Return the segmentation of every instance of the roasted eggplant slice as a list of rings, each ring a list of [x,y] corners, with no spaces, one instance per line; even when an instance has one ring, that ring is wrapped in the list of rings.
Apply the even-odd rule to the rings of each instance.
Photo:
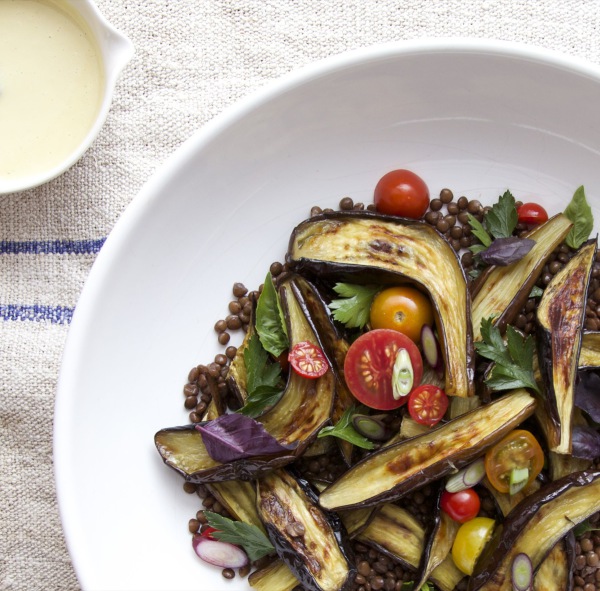
[[[294,371],[290,371],[286,389],[280,401],[269,411],[258,419],[270,433],[283,445],[299,442],[298,457],[315,438],[320,428],[329,422],[335,394],[335,376],[330,368],[324,375],[316,379],[304,378]],[[307,341],[317,344],[318,339],[293,291],[291,285],[288,281],[280,287],[281,302],[288,322],[288,332],[291,349],[296,343]]]
[[[210,492],[224,507],[232,517],[238,520],[255,526],[264,531],[264,527],[258,515],[256,507],[256,493],[255,484],[252,482],[238,480],[207,483],[207,487]]]
[[[584,331],[582,338],[579,360],[579,368],[582,369],[600,368],[600,332],[596,331]]]
[[[250,340],[256,333],[255,324],[256,301],[252,300],[252,312],[250,321],[248,325],[248,329],[241,344],[237,349],[234,357],[231,361],[227,374],[226,380],[229,390],[235,395],[241,407],[245,404],[247,397],[247,371],[244,356]]]
[[[507,394],[487,405],[477,408],[423,434],[385,447],[367,456],[344,474],[321,493],[319,502],[324,509],[334,510],[354,508],[395,500],[410,491],[448,474],[482,455],[487,449],[534,412],[536,401],[526,390],[520,389]]]
[[[558,541],[554,546],[543,561],[534,577],[533,584],[533,591],[571,591],[573,587],[573,579],[572,574],[574,557],[575,557],[574,549],[575,541],[573,533],[571,532],[563,539]]]
[[[272,456],[259,456],[226,463],[221,463],[211,458],[203,442],[200,432],[192,425],[163,429],[155,434],[155,444],[164,462],[184,477],[187,481],[195,483],[205,483],[239,479],[244,480],[251,480],[262,473],[291,463],[295,458],[292,451]]]
[[[294,228],[286,258],[289,265],[299,272],[357,283],[373,283],[390,284],[409,281],[417,283],[429,294],[437,314],[437,326],[440,337],[446,372],[446,394],[464,396],[473,396],[474,356],[470,315],[470,298],[464,273],[456,254],[447,241],[427,223],[366,212],[340,212],[312,217]]]
[[[283,446],[293,447],[293,450],[266,456],[251,457],[226,463],[218,462],[210,457],[199,433],[193,425],[164,429],[155,434],[155,444],[165,463],[177,471],[188,481],[198,483],[215,482],[234,479],[251,480],[266,471],[282,467],[301,455],[308,445],[314,441],[320,428],[329,421],[335,392],[334,375],[329,369],[324,375],[316,379],[305,378],[292,371],[282,397],[277,404],[257,419],[274,438]],[[316,336],[293,293],[288,282],[281,286],[280,294],[288,323],[288,333],[292,344],[303,341],[317,342]]]
[[[560,245],[572,227],[572,222],[562,214],[558,214],[530,232],[527,237],[536,241],[535,246],[519,261],[507,266],[494,266],[489,268],[478,278],[477,283],[479,287],[473,297],[472,316],[474,341],[481,340],[480,328],[482,319],[495,317],[495,324],[503,332],[507,324],[511,324],[525,304],[548,259],[557,246]]]
[[[405,509],[393,504],[385,504],[376,512],[368,526],[356,538],[362,542],[375,548],[414,571],[418,568],[424,551],[425,537],[425,530],[417,520]],[[457,585],[464,576],[453,563],[452,558],[448,556],[431,572],[430,578],[441,591],[455,591]]]
[[[534,577],[534,591],[569,591],[571,579],[571,565],[573,557],[572,539],[558,541],[543,561]],[[540,481],[536,479],[524,489],[512,495],[497,491],[485,477],[482,483],[491,494],[496,504],[503,516],[507,515],[521,502],[532,493],[539,490],[541,486]]]
[[[320,342],[319,343],[331,365],[335,376],[336,392],[332,412],[332,421],[335,425],[347,410],[358,403],[347,387],[344,376],[344,362],[349,346],[345,338],[339,333],[331,319],[327,305],[316,286],[301,276],[294,276],[291,282],[295,295]],[[336,437],[336,441],[346,465],[351,465],[354,446],[349,442]]]
[[[257,482],[257,505],[259,515],[278,554],[306,589],[313,591],[341,591],[351,588],[355,575],[354,558],[345,529],[339,517],[322,511],[317,505],[317,496],[306,482],[294,477],[284,470],[278,470],[261,477]]]
[[[536,492],[528,496],[511,511],[502,525],[497,528],[476,564],[474,573],[469,582],[469,591],[511,591],[510,569],[514,557],[521,553],[527,554],[535,572],[553,546],[579,523],[591,515],[600,510],[600,471],[587,471],[576,473],[546,485]]]
[[[275,560],[265,567],[259,569],[250,574],[248,581],[251,587],[259,591],[293,591],[300,583],[296,577],[285,563],[280,560]]]
[[[555,452],[566,454],[571,453],[571,434],[575,387],[583,325],[585,317],[585,301],[593,263],[596,255],[597,241],[593,240],[588,242],[578,250],[568,263],[554,276],[544,291],[537,312],[537,346],[540,370],[545,391],[544,399],[552,427],[548,435],[550,449]]]
[[[425,583],[431,578],[432,573],[449,555],[460,524],[452,519],[447,513],[441,510],[440,502],[441,496],[444,490],[444,485],[440,483],[432,520],[431,531],[427,537],[418,571],[419,571],[419,576],[413,588],[419,591]]]

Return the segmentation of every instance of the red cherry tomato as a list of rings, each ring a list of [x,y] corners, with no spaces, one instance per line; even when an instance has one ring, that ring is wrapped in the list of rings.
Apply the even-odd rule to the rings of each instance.
[[[548,220],[548,214],[542,206],[536,203],[525,203],[517,209],[518,219],[519,223],[531,225],[538,225],[544,223]]]
[[[464,523],[476,517],[480,509],[480,500],[479,496],[473,488],[468,488],[455,493],[444,491],[441,496],[440,503],[441,509],[451,517],[455,522]]]
[[[419,384],[421,380],[423,371],[423,363],[420,352],[412,340],[400,332],[389,329],[375,329],[367,332],[354,341],[347,353],[344,364],[344,370],[346,382],[351,392],[357,399],[368,407],[380,410],[390,410],[401,406],[406,403],[408,396],[402,396],[398,399],[394,398],[392,379],[392,374],[395,361],[399,351],[404,348],[409,355],[413,374],[413,384]]]
[[[430,199],[428,187],[420,177],[411,171],[403,169],[398,169],[385,174],[376,185],[374,192],[374,203],[377,210],[382,213],[413,219],[421,219],[429,206]]]
[[[448,407],[449,402],[446,393],[440,388],[431,384],[423,384],[413,390],[410,394],[408,402],[408,408],[410,416],[419,423],[430,426],[437,424],[443,417]]]
[[[329,367],[327,360],[319,347],[305,340],[294,345],[288,356],[289,361],[293,369],[300,375],[306,378],[317,378],[325,374]]]

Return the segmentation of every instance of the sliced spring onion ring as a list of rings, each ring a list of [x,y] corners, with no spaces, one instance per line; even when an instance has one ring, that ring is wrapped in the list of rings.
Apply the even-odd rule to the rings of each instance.
[[[532,589],[533,581],[533,568],[530,558],[524,553],[519,553],[514,557],[511,567],[511,574],[513,591],[528,591]]]
[[[414,372],[410,356],[407,350],[402,348],[397,353],[393,368],[392,376],[393,396],[395,400],[397,400],[408,395],[411,391],[413,387],[414,376]]]
[[[509,482],[509,494],[513,495],[517,493],[524,488],[527,483],[529,479],[529,468],[525,467],[526,468],[514,468],[511,470]]]
[[[485,467],[484,458],[481,457],[449,478],[446,483],[445,488],[448,492],[455,493],[472,487],[481,482],[485,475]]]

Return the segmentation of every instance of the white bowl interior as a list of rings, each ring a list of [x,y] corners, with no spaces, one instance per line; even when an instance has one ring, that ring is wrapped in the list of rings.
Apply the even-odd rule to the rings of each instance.
[[[513,45],[452,41],[404,44],[374,48],[335,58],[290,76],[225,113],[192,138],[146,186],[117,225],[100,254],[79,303],[68,339],[60,380],[55,419],[55,462],[60,505],[68,544],[84,589],[247,589],[246,581],[225,582],[219,569],[206,566],[193,555],[186,523],[201,506],[197,496],[183,494],[181,478],[162,464],[152,442],[158,428],[187,423],[181,392],[191,366],[211,361],[218,349],[213,324],[225,316],[235,280],[256,288],[273,260],[283,260],[290,231],[315,204],[335,207],[343,195],[368,203],[378,177],[392,168],[411,168],[425,179],[434,195],[443,187],[490,204],[508,187],[518,199],[541,201],[551,213],[562,211],[578,185],[584,185],[598,219],[600,183],[598,118],[599,71],[563,57]]]

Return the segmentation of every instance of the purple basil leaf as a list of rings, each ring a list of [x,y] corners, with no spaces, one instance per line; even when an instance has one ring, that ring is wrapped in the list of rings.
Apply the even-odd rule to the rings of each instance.
[[[593,428],[589,426],[574,426],[572,432],[572,454],[574,457],[592,460],[600,457],[600,434]]]
[[[575,405],[588,414],[595,423],[600,423],[600,375],[593,371],[580,371],[578,374],[578,379],[575,392]]]
[[[236,413],[223,415],[213,420],[196,425],[196,429],[201,433],[202,439],[208,453],[213,460],[224,463],[251,457],[280,454],[293,448],[281,445],[272,435],[268,433],[262,424],[252,418]]]
[[[530,239],[514,237],[496,238],[489,247],[483,251],[479,253],[480,258],[485,264],[492,265],[505,266],[518,261],[524,257],[535,245],[535,241]]]

